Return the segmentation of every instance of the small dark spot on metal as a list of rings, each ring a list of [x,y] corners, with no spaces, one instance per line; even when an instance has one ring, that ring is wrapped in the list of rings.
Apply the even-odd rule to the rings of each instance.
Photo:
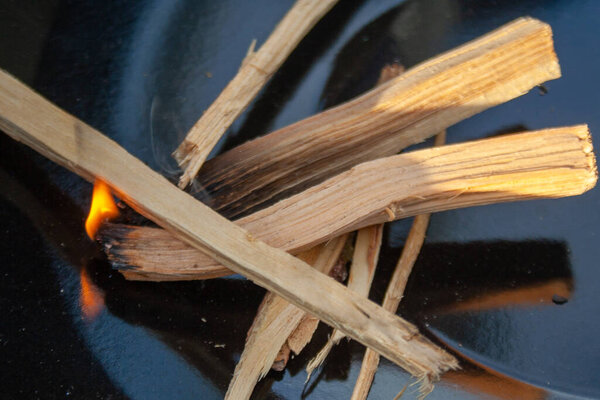
[[[546,95],[548,92],[548,88],[543,85],[539,85],[538,87],[539,91],[539,94],[542,95]]]

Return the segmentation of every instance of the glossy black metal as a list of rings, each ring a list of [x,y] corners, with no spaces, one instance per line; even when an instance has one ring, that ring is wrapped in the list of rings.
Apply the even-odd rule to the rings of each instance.
[[[205,282],[155,283],[128,282],[112,270],[97,247],[86,238],[82,226],[92,186],[0,134],[0,313],[0,390],[2,398],[153,399],[222,398],[243,346],[244,338],[264,291],[243,279],[224,279]],[[410,281],[400,312],[461,358],[465,370],[445,376],[429,399],[549,399],[600,398],[600,323],[598,231],[600,224],[600,192],[596,189],[580,197],[490,206],[434,214],[425,246]],[[149,1],[82,2],[54,0],[43,2],[1,0],[0,5],[0,65],[73,114],[106,133],[143,160],[172,179],[178,173],[169,155],[196,119],[234,75],[252,38],[262,43],[293,1]],[[368,0],[342,0],[301,44],[215,151],[220,151],[351,98],[372,86],[383,64],[396,61],[408,67],[487,32],[521,15],[531,15],[551,24],[564,77],[522,97],[457,124],[448,130],[448,141],[457,142],[519,130],[588,123],[594,137],[600,129],[599,28],[600,3],[594,0]],[[364,348],[353,342],[338,345],[318,375],[305,387],[304,365],[326,339],[328,330],[321,326],[314,342],[281,373],[271,373],[256,387],[255,399],[349,398],[361,361]],[[387,227],[381,261],[371,298],[380,300],[411,221],[400,221]],[[371,398],[391,399],[411,378],[384,359],[372,390]],[[85,309],[86,296],[92,296],[100,311]],[[139,222],[133,213],[125,212],[123,220]],[[412,386],[404,398],[416,397]]]

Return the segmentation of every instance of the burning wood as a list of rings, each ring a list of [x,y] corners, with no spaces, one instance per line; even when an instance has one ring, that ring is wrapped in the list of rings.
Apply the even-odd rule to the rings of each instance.
[[[87,125],[61,110],[6,73],[0,71],[0,128],[16,140],[24,143],[52,160],[89,180],[102,179],[113,188],[120,197],[142,214],[168,230],[177,237],[214,258],[229,268],[241,274],[352,337],[367,346],[372,347],[386,357],[401,366],[422,382],[425,391],[444,372],[458,367],[457,361],[450,355],[436,347],[411,324],[352,292],[340,284],[318,272],[302,261],[255,238],[247,231],[230,222],[177,188],[114,142]],[[589,143],[585,147],[591,151]]]
[[[560,77],[560,68],[553,48],[552,33],[549,26],[535,19],[521,18],[484,36],[412,68],[397,78],[349,102],[239,146],[206,162],[198,176],[199,184],[211,193],[211,207],[230,218],[255,210],[265,203],[283,199],[363,162],[395,154],[405,147],[423,140],[470,116],[524,94],[543,82]]]
[[[386,157],[471,115],[525,93],[534,86],[560,75],[548,25],[526,17],[414,68],[400,77],[346,104],[243,145],[208,162],[199,181],[216,194],[215,208],[234,216],[274,200],[283,200],[237,220],[234,224],[180,190],[97,131],[59,109],[0,70],[0,130],[87,179],[98,181],[86,230],[92,238],[103,220],[118,215],[108,185],[128,204],[165,229],[108,225],[99,234],[115,263],[137,267],[125,273],[128,278],[159,280],[202,279],[237,272],[269,290],[249,333],[248,342],[227,393],[227,398],[248,398],[257,380],[288,350],[298,351],[308,342],[319,318],[334,327],[334,334],[316,360],[322,360],[337,341],[347,335],[368,347],[354,398],[366,396],[380,354],[407,370],[422,383],[422,393],[427,393],[440,375],[459,366],[454,358],[419,334],[417,328],[390,312],[398,306],[408,274],[419,251],[429,218],[428,214],[417,217],[381,308],[366,299],[374,274],[384,221],[454,208],[518,200],[562,197],[584,193],[596,184],[597,172],[587,125],[583,125],[518,134]],[[179,183],[183,188],[195,176],[214,144],[318,19],[332,7],[336,0],[318,2],[299,0],[258,53],[251,47],[239,73],[196,125],[176,152],[179,163],[187,168]],[[349,290],[325,275],[339,257],[347,233],[360,228]],[[82,272],[82,305],[91,318],[99,312],[104,298],[94,297],[86,271]],[[305,250],[300,260],[285,252],[297,253]]]
[[[364,227],[414,215],[463,207],[521,200],[570,196],[580,194],[592,188],[596,181],[596,171],[587,126],[582,125],[572,127],[549,129],[421,150],[364,163],[307,190],[239,220],[235,223],[270,245],[292,253],[296,253],[343,233]],[[138,267],[126,273],[128,278],[159,279],[198,279],[227,273],[226,269],[201,252],[181,243],[168,232],[153,227],[107,227],[99,236],[108,247],[109,256],[117,264]],[[180,258],[178,253],[183,247],[187,249]]]
[[[298,0],[293,6],[258,51],[254,52],[255,40],[251,45],[239,71],[215,101],[195,124],[174,154],[180,166],[186,168],[180,180],[180,187],[185,188],[195,176],[214,146],[233,122],[242,112],[281,65],[302,39],[319,20],[334,6],[337,0]]]
[[[102,180],[96,180],[93,191],[92,200],[89,213],[85,223],[86,232],[91,239],[94,239],[99,228],[105,221],[116,218],[119,214],[118,209],[110,191],[110,188]]]

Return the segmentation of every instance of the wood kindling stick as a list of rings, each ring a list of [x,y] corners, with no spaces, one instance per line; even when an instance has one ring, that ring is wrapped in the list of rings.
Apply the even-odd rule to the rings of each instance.
[[[229,221],[167,181],[113,141],[55,106],[9,75],[0,70],[0,129],[16,140],[22,142],[50,159],[89,180],[102,179],[114,189],[117,195],[139,212],[167,230],[173,235],[228,267],[345,333],[366,346],[371,347],[404,368],[424,383],[425,387],[447,370],[459,367],[456,359],[433,345],[430,341],[418,333],[418,329],[413,325],[352,292],[334,280],[315,270],[302,261],[257,239],[249,232]]]
[[[291,252],[298,252],[343,233],[364,227],[420,214],[464,207],[519,200],[562,197],[580,194],[594,186],[596,181],[595,161],[587,126],[581,125],[502,136],[459,144],[449,145],[416,151],[364,163],[307,190],[239,220],[236,223],[270,245]],[[160,279],[167,275],[179,278],[204,278],[206,268],[214,274],[217,269],[222,275],[226,271],[201,252],[190,249],[189,257],[182,264],[175,253],[167,262],[140,264],[140,254],[157,255],[173,246],[180,249],[181,244],[167,232],[151,228],[127,227],[126,232],[109,241],[109,255],[117,261],[137,267],[128,277],[141,273],[147,279]]]
[[[260,306],[247,338],[244,350],[236,367],[225,397],[227,399],[249,399],[257,382],[267,374],[274,362],[281,348],[286,342],[289,337],[307,314],[282,298],[269,292],[265,296]],[[338,260],[347,238],[345,234],[325,244],[318,246],[298,256],[311,263],[315,269],[321,273],[328,274]]]
[[[520,18],[482,37],[407,70],[404,74],[351,101],[241,145],[206,162],[198,176],[198,183],[210,193],[212,208],[231,218],[255,210],[264,204],[287,197],[363,162],[395,154],[412,144],[420,142],[448,127],[479,112],[518,97],[546,81],[560,77],[560,69],[553,47],[551,27],[533,18]]]
[[[319,324],[319,319],[310,314],[306,313],[303,318],[294,330],[288,337],[286,341],[278,353],[271,368],[276,371],[282,371],[286,367],[290,354],[299,355],[304,348],[311,340]],[[346,278],[346,273],[344,252],[343,250],[341,255],[328,274],[339,282],[343,282]],[[326,243],[328,244],[338,239],[336,238]]]
[[[357,234],[348,283],[346,287],[365,298],[367,298],[369,293],[375,272],[379,256],[383,233],[383,224],[380,224],[360,229]],[[306,368],[308,381],[313,371],[321,365],[331,350],[338,342],[346,336],[343,333],[334,329],[325,345],[312,360],[311,359]]]
[[[403,250],[387,288],[382,305],[387,310],[391,312],[396,313],[404,292],[408,278],[416,261],[424,242],[426,233],[430,218],[430,214],[422,214],[415,217],[404,246]],[[379,363],[379,354],[366,349],[359,374],[353,392],[351,399],[353,400],[366,399]],[[444,144],[445,140],[445,132],[441,132],[436,136],[435,145],[440,146]]]
[[[257,314],[241,357],[229,387],[229,392],[236,394],[231,398],[243,398],[249,396],[258,380],[268,371],[269,365],[272,369],[280,371],[284,369],[287,363],[291,352],[298,354],[311,339],[318,325],[319,320],[313,316],[304,312],[299,313],[295,307],[286,307],[278,313],[273,312],[284,300],[278,297],[279,303],[271,299],[272,295],[267,294]],[[331,247],[336,250],[330,258],[326,253],[318,258],[326,257],[327,263],[313,266],[322,273],[332,274],[334,267],[340,265],[343,244],[348,240],[337,237],[328,242],[321,252]],[[378,85],[398,75],[402,69],[397,65],[383,67]],[[358,272],[349,278],[351,282],[360,281]],[[369,252],[367,247],[363,258],[367,258],[373,251]],[[374,230],[370,227],[362,229],[370,232]],[[360,250],[355,250],[359,255],[355,259],[360,258]],[[305,257],[305,252],[298,257]],[[363,238],[360,243],[366,242]],[[323,247],[318,246],[312,250]]]
[[[180,188],[185,188],[196,175],[210,152],[228,128],[243,111],[271,77],[279,68],[304,37],[321,18],[334,6],[337,0],[298,0],[288,12],[258,51],[254,52],[255,41],[253,42],[238,72],[218,97],[191,129],[184,140],[173,154],[181,167],[185,168],[179,182]]]

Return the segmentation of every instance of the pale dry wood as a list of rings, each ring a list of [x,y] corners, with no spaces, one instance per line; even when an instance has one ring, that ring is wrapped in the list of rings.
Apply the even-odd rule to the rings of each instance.
[[[580,194],[593,187],[596,181],[595,162],[587,126],[581,125],[504,136],[416,151],[364,163],[305,191],[235,222],[269,245],[294,253],[311,247],[341,234],[372,225],[420,214],[464,207],[519,200],[562,197]],[[193,263],[180,263],[176,257],[164,264],[140,264],[137,259],[140,251],[158,255],[165,247],[156,248],[154,235],[149,241],[144,234],[116,237],[109,252],[115,258],[137,267],[128,277],[142,273],[146,279],[160,279],[166,275],[202,279],[204,267],[215,268],[216,263],[198,250]],[[159,244],[164,245],[176,240],[168,232],[160,231],[153,234],[162,236]],[[129,227],[131,232],[153,228]]]
[[[382,306],[387,310],[394,313],[396,312],[404,292],[408,278],[417,259],[425,239],[425,235],[429,224],[430,214],[422,214],[415,217],[410,231],[408,235],[401,255],[389,283],[384,297]],[[359,374],[355,385],[351,399],[353,400],[366,399],[379,363],[379,355],[375,352],[366,349]],[[436,135],[435,146],[442,146],[445,142],[446,131],[444,131]]]
[[[301,321],[295,329],[289,336],[279,351],[271,367],[275,371],[284,371],[291,354],[298,355],[310,341],[319,324],[319,319],[309,314],[305,314]]]
[[[357,234],[347,287],[351,290],[363,297],[367,298],[369,293],[375,272],[379,256],[383,233],[383,224],[379,224],[360,229]],[[325,345],[309,363],[306,368],[308,381],[313,371],[321,365],[331,350],[345,335],[338,330],[334,329]]]
[[[256,210],[258,206],[287,197],[363,162],[395,154],[409,145],[417,143],[470,116],[524,94],[537,85],[560,76],[560,68],[553,48],[552,33],[549,26],[535,19],[521,18],[482,37],[412,68],[396,78],[349,102],[241,145],[206,162],[198,176],[198,183],[211,194],[211,207],[230,217]]]
[[[260,306],[247,338],[244,350],[236,367],[225,397],[227,399],[245,399],[249,398],[256,384],[269,370],[278,356],[282,347],[289,337],[306,315],[306,312],[296,307],[280,297],[268,292]],[[344,235],[331,241],[325,245],[318,246],[311,251],[316,255],[312,261],[313,267],[321,273],[328,274],[338,260],[347,238]]]
[[[383,309],[374,303],[358,296],[334,280],[315,270],[302,261],[253,237],[250,233],[229,221],[179,189],[107,137],[58,108],[6,73],[0,70],[0,129],[57,163],[89,180],[101,179],[114,189],[117,195],[139,212],[167,230],[177,238],[206,253],[226,266],[331,325],[346,332],[349,336],[376,350],[408,371],[428,386],[445,371],[459,367],[455,358],[438,348],[420,334],[415,326]]]
[[[258,51],[254,52],[254,41],[252,44],[238,72],[218,97],[191,129],[174,154],[179,164],[185,169],[180,179],[179,186],[185,188],[196,175],[209,153],[233,122],[239,116],[303,38],[310,30],[335,4],[338,0],[298,0],[288,12]]]
[[[299,324],[289,336],[277,354],[272,364],[271,369],[278,371],[283,371],[289,359],[291,353],[298,355],[310,341],[319,324],[319,319],[309,314],[305,314]],[[361,259],[366,267],[361,269],[359,265],[356,266],[356,272],[350,275],[350,288],[356,290],[353,286],[357,286],[357,282],[364,282],[372,278],[372,273],[369,278],[369,266],[374,273],[374,264],[372,261],[372,254],[376,252],[369,247],[372,244],[370,238],[379,239],[379,245],[381,242],[381,230],[374,229],[370,226],[359,231],[357,242],[358,250],[355,246],[355,264],[360,264]],[[402,73],[405,70],[398,64],[391,64],[383,67],[377,84],[379,85],[386,82]],[[279,315],[273,318],[287,318],[283,315]],[[253,364],[248,362],[247,367],[251,368]],[[337,266],[343,261],[341,256]],[[272,341],[268,337],[263,340]],[[367,272],[360,274],[359,270]],[[330,276],[335,273],[332,269]],[[256,318],[261,318],[258,314]],[[248,349],[249,352],[253,351]]]
[[[291,352],[292,352],[296,355],[298,355],[310,341],[312,337],[318,326],[319,320],[313,316],[308,313],[303,319],[296,329],[292,333],[288,338],[286,343]]]

